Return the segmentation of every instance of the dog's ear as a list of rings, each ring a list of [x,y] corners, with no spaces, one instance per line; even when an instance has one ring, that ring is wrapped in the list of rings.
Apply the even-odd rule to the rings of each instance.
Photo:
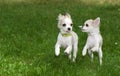
[[[95,26],[99,26],[100,24],[100,17],[98,17],[93,21],[94,25]]]
[[[61,20],[63,17],[64,16],[60,13],[58,16],[57,20]]]
[[[64,15],[68,17],[71,18],[70,14],[68,13],[67,13]]]

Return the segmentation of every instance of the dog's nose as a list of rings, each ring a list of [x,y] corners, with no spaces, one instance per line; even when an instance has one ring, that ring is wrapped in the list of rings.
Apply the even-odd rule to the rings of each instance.
[[[71,29],[72,28],[68,28],[69,32]]]

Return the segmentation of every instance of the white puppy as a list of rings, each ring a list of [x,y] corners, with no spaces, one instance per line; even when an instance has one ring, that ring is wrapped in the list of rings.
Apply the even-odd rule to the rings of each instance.
[[[86,54],[88,49],[88,52],[92,59],[93,61],[93,52],[98,52],[100,63],[101,66],[102,64],[102,37],[100,33],[100,29],[99,31],[100,27],[99,29],[100,25],[100,18],[99,17],[94,20],[91,19],[86,21],[87,22],[85,22],[83,27],[80,26],[80,29],[81,27],[83,32],[87,32],[88,34],[88,36],[86,44],[83,49],[82,54],[84,57]]]
[[[57,42],[55,46],[55,55],[58,56],[59,56],[60,52],[60,47],[66,48],[65,49],[64,53],[67,54],[68,54],[69,59],[71,59],[72,55],[71,57],[72,47],[74,49],[73,54],[73,60],[72,60],[74,63],[77,55],[78,45],[78,38],[77,34],[73,31],[72,30],[73,25],[71,17],[67,12],[66,15],[63,15],[59,14],[58,19],[58,27],[60,30],[60,32],[57,39]]]

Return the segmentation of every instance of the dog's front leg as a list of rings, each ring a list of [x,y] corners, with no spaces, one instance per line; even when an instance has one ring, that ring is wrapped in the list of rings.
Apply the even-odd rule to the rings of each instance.
[[[102,65],[102,47],[100,47],[98,53],[99,55],[100,65]]]
[[[70,53],[71,55],[72,45],[69,45],[64,52],[64,53],[69,55]]]
[[[97,51],[98,53],[99,48],[99,44],[97,44],[92,48],[90,49],[94,52]]]
[[[88,47],[87,44],[86,44],[83,49],[82,54],[84,57],[86,55]]]
[[[60,52],[60,44],[56,43],[55,48],[55,55],[58,56],[59,56]]]

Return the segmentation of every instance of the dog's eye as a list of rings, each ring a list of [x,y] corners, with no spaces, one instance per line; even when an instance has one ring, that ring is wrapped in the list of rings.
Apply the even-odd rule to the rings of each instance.
[[[86,24],[86,28],[87,27],[90,25]]]
[[[63,24],[63,26],[66,26],[66,24]]]
[[[73,26],[73,24],[69,24],[72,26]]]

